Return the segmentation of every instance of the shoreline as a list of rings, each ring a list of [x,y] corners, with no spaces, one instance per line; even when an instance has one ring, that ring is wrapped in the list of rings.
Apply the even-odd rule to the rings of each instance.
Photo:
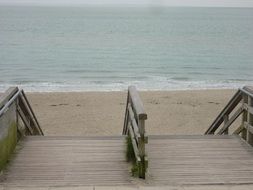
[[[120,135],[122,131],[126,103],[127,91],[113,92],[96,92],[32,92],[26,93],[42,127],[46,135],[52,136],[56,135],[61,136],[69,135],[78,136],[93,136],[104,135],[109,136],[116,135]],[[143,101],[144,107],[148,115],[148,119],[146,122],[146,130],[149,135],[158,135],[163,134],[167,135],[182,134],[188,135],[203,134],[222,109],[230,99],[236,90],[227,89],[209,90],[195,90],[173,91],[140,91],[140,95]]]
[[[234,83],[224,84],[226,83],[201,83],[204,81],[197,81],[189,83],[189,82],[178,81],[174,83],[164,83],[165,81],[161,83],[156,82],[151,85],[149,82],[141,84],[137,82],[137,83],[128,84],[115,83],[99,85],[98,84],[80,85],[73,85],[67,84],[61,85],[57,85],[46,83],[45,84],[35,83],[31,85],[5,84],[0,85],[0,93],[2,93],[10,87],[13,86],[17,86],[25,90],[25,92],[34,93],[51,93],[64,92],[62,93],[69,92],[123,92],[127,91],[128,87],[132,85],[137,87],[139,91],[147,92],[152,91],[150,92],[163,91],[181,91],[216,90],[234,90],[242,87],[246,85],[251,85],[250,82]]]
[[[139,90],[137,86],[137,88],[138,92],[142,93],[151,92],[170,92],[187,91],[202,91],[225,90],[236,90],[241,87],[235,88],[203,88],[183,89],[155,89],[149,90],[151,89],[143,90],[144,89]],[[110,93],[127,92],[127,90],[128,88],[120,90],[86,90],[74,91],[76,90],[70,91],[25,91],[25,92],[30,94],[37,93],[72,93]],[[0,93],[2,93],[1,91]]]

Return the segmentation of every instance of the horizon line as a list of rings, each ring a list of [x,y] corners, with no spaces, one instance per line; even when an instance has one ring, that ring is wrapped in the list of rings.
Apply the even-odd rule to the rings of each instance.
[[[197,8],[253,8],[253,6],[232,6],[234,5],[228,6],[223,6],[219,5],[215,6],[215,5],[210,6],[196,5],[168,5],[150,4],[124,4],[120,3],[116,4],[92,4],[86,3],[88,4],[82,3],[14,3],[4,2],[0,2],[0,6],[18,6],[23,7],[27,6],[44,7],[144,7],[165,8],[169,7],[174,8],[172,7],[177,7],[188,8],[186,7],[192,8],[196,7]]]

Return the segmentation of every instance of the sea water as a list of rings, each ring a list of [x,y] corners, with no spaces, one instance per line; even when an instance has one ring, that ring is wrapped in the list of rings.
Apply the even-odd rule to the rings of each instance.
[[[34,7],[14,6],[10,7],[0,6],[0,91],[4,91],[7,87],[17,85],[28,91],[94,91],[126,90],[128,85],[135,85],[142,90],[167,90],[190,89],[226,88],[237,88],[243,85],[253,85],[253,8],[203,8],[151,7]]]

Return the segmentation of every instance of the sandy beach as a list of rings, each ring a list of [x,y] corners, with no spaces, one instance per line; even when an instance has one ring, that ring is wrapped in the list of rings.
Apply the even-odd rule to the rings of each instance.
[[[76,136],[116,135],[121,134],[123,123],[125,108],[127,92],[61,92],[57,93],[27,93],[29,99],[41,125],[46,135],[78,135]],[[143,101],[145,109],[148,115],[148,119],[146,123],[146,129],[149,134],[203,134],[208,127],[219,113],[235,92],[235,90],[195,90],[191,91],[156,91],[140,92]]]

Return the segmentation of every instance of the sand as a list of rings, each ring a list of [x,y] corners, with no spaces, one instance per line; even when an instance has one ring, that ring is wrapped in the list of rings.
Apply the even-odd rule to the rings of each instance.
[[[46,135],[72,135],[83,136],[112,135],[118,135],[122,132],[127,92],[60,92],[58,93],[27,93],[29,99],[41,125]],[[148,133],[157,135],[162,134],[203,134],[235,92],[235,90],[196,90],[192,91],[182,91],[140,92],[143,101],[145,109],[148,115],[148,119],[146,122],[146,129]]]

